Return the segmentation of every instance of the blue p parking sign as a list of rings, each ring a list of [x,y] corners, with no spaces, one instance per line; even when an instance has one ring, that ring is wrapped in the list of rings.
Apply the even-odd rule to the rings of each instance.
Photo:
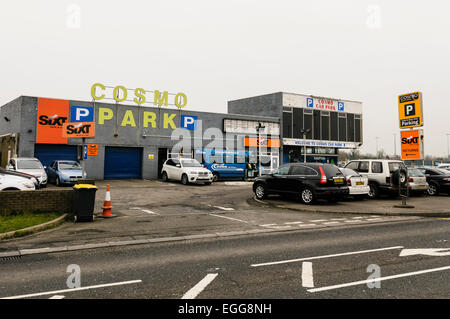
[[[93,107],[81,106],[72,106],[71,109],[71,122],[93,122],[94,120],[94,112]]]
[[[181,115],[181,128],[184,128],[190,130],[194,130],[196,129],[197,121],[197,116],[187,115]]]
[[[338,102],[338,111],[344,111],[344,102]]]
[[[313,108],[314,104],[314,102],[313,98],[307,98],[307,107],[312,108]]]

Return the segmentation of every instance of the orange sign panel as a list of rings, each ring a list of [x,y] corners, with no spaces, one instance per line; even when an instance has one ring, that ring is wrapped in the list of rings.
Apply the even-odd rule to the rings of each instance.
[[[62,136],[62,130],[64,123],[68,122],[69,114],[69,101],[65,100],[42,98],[38,98],[38,110],[36,134],[36,143],[57,144],[67,144],[67,138]]]
[[[259,138],[261,139],[250,137],[245,137],[244,140],[244,146],[249,147],[257,147],[262,146],[260,147],[275,148],[280,148],[280,139],[265,139]]]
[[[65,138],[95,137],[95,122],[76,122],[74,123],[66,123],[63,125],[62,136]]]
[[[98,156],[98,144],[88,144],[87,147],[87,155],[90,156]]]
[[[418,160],[422,159],[422,140],[421,136],[423,135],[423,130],[411,130],[407,131],[401,131],[401,142],[402,160]]]

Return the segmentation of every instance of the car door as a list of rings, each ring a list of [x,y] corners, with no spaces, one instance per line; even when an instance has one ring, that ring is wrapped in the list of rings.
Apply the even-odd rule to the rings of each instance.
[[[267,175],[267,177],[266,181],[268,189],[273,192],[286,192],[289,188],[285,185],[288,181],[289,172],[290,168],[290,165],[283,165],[276,170],[271,174]]]
[[[55,174],[54,169],[55,162],[51,162],[49,166],[48,166],[46,171],[47,173],[48,180],[53,182],[55,178]]]
[[[171,167],[172,171],[173,179],[177,180],[181,180],[182,170],[182,168],[181,163],[179,159],[172,159],[174,166]]]
[[[303,165],[292,165],[290,170],[288,179],[285,183],[285,187],[287,188],[286,192],[296,192],[305,184],[306,176],[306,170],[309,168]]]

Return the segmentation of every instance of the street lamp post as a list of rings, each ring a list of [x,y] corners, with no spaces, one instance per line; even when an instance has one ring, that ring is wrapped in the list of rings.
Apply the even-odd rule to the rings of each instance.
[[[447,152],[448,158],[447,156],[447,161],[450,161],[450,152],[449,143],[449,139],[450,133],[448,133],[446,134],[447,138]]]
[[[261,161],[260,144],[260,131],[263,130],[264,130],[265,126],[262,125],[261,122],[258,122],[258,126],[256,128],[257,134],[258,152],[258,175],[261,176]]]
[[[300,133],[303,135],[304,143],[304,163],[306,163],[306,144],[305,142],[306,138],[306,134],[312,131],[310,130],[312,129],[300,129]]]

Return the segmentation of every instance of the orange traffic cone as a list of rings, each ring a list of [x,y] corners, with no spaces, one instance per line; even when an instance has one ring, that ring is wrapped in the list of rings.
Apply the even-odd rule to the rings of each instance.
[[[112,207],[111,203],[110,188],[109,184],[108,183],[107,187],[104,204],[102,207],[103,210],[102,217],[113,217],[112,213],[111,212]]]

